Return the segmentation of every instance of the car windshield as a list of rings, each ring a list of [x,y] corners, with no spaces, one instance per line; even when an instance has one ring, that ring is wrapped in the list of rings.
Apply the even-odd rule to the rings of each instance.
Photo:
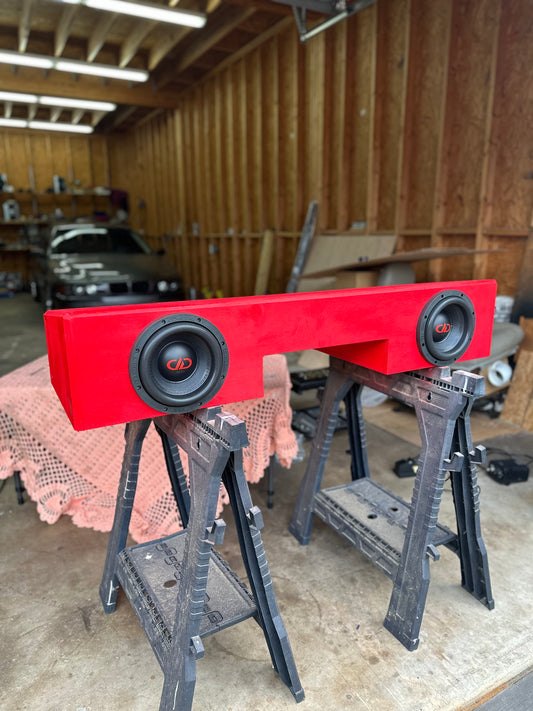
[[[50,253],[55,254],[84,254],[107,253],[134,254],[149,254],[151,250],[136,233],[131,230],[123,228],[116,228],[85,227],[70,229],[55,235],[50,245]]]

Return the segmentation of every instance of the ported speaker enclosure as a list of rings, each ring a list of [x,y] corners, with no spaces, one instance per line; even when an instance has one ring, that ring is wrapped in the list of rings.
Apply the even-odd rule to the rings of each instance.
[[[165,413],[181,413],[200,408],[215,396],[222,386],[229,367],[229,352],[223,335],[209,320],[193,314],[171,314],[152,323],[142,331],[131,350],[129,368],[131,381],[139,397],[152,408]]]
[[[454,294],[458,304],[472,304],[475,311],[474,335],[459,359],[469,360],[489,355],[492,336],[496,283],[489,280],[374,287],[374,288],[244,297],[138,305],[48,311],[44,316],[52,383],[75,429],[83,430],[209,406],[214,406],[263,397],[263,357],[271,354],[316,349],[334,357],[386,374],[418,370],[449,362],[451,353],[432,355],[425,340],[417,342],[421,313],[431,313],[434,304],[442,305],[447,294]],[[163,399],[176,394],[190,400],[190,404],[162,402],[157,374],[154,380],[149,368],[141,374],[141,364],[132,365],[134,375],[130,377],[130,365],[137,347],[150,349],[150,338],[158,333],[163,320],[172,324],[191,323],[191,318],[215,337],[216,348],[227,346],[227,374],[218,390],[208,388],[200,394],[202,384],[184,393],[172,383],[188,382],[188,350],[164,352],[160,364],[171,360],[175,372],[164,379]],[[160,352],[169,344],[162,341]]]

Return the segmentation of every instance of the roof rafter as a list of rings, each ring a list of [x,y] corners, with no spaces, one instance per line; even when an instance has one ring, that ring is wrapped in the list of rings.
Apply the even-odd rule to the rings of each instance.
[[[54,42],[54,56],[60,57],[66,45],[75,16],[78,9],[76,5],[68,5],[63,10],[55,33]]]
[[[18,52],[25,52],[26,50],[30,32],[31,15],[33,0],[22,0],[18,32]]]
[[[120,53],[119,66],[124,67],[129,63],[138,50],[142,42],[158,23],[155,21],[145,21],[143,20],[138,22],[133,30],[128,36],[120,48]]]
[[[101,17],[96,24],[88,40],[87,51],[87,61],[92,62],[98,54],[106,40],[107,35],[113,24],[118,17],[116,13],[109,13],[102,13]]]
[[[200,35],[196,35],[197,39],[193,39],[178,57],[176,62],[156,79],[157,88],[162,88],[172,81],[177,75],[186,69],[234,29],[256,12],[254,7],[233,6],[225,9],[224,16],[217,18],[217,12],[212,16],[210,22]]]

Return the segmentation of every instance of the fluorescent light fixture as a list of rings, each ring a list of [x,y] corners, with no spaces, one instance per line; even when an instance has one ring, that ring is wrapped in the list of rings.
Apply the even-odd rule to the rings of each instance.
[[[120,68],[116,66],[91,63],[75,60],[67,60],[39,55],[21,53],[14,51],[0,50],[0,63],[4,64],[25,66],[46,69],[54,69],[61,71],[77,74],[83,74],[110,78],[114,78],[134,82],[142,82],[147,81],[149,77],[149,73],[144,70]]]
[[[22,119],[0,118],[0,126],[12,128],[24,128],[59,131],[68,132],[88,134],[93,132],[93,127],[85,124],[74,124],[39,121],[29,121]]]
[[[56,131],[62,131],[88,134],[93,132],[93,127],[85,124],[74,124],[40,121],[27,121],[27,127],[31,129],[51,130]]]
[[[17,103],[21,103],[38,104],[38,98],[36,95],[13,92],[0,91],[0,101],[11,101]]]
[[[42,96],[13,92],[0,91],[0,102],[26,103],[31,104],[66,108],[83,109],[90,111],[102,111],[109,112],[116,109],[116,104],[109,102],[104,102],[87,100],[75,99],[64,97]]]
[[[27,121],[21,119],[1,118],[0,116],[0,126],[16,128],[25,128],[27,125]]]
[[[83,74],[95,76],[142,82],[148,79],[148,72],[143,70],[127,69],[120,68],[109,65],[105,65],[89,63],[73,60],[68,60],[56,59],[54,68],[58,70],[78,74]]]
[[[202,28],[206,23],[206,14],[173,8],[168,8],[157,6],[147,2],[123,0],[60,0],[68,4],[79,4],[94,9],[105,11],[167,23],[197,28]]]
[[[16,52],[12,51],[2,50],[0,53],[0,63],[13,64],[17,65],[34,67],[38,68],[49,69],[53,68],[54,64],[54,59],[48,57],[37,55]]]
[[[40,97],[36,97],[39,104],[49,106],[58,106],[66,108],[83,109],[91,111],[104,111],[108,112],[116,110],[116,104],[109,102],[105,102],[67,98],[47,96],[42,96]],[[0,91],[0,99],[2,93]],[[14,97],[12,101],[16,101]],[[13,94],[13,97],[17,96]]]

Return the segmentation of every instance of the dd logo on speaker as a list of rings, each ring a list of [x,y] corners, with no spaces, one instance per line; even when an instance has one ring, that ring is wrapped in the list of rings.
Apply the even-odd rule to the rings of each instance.
[[[220,331],[207,319],[186,313],[171,314],[152,323],[141,332],[131,351],[129,369],[131,381],[138,395],[145,403],[162,412],[177,413],[187,412],[202,406],[211,400],[221,388],[227,373],[229,364],[228,348]]]

